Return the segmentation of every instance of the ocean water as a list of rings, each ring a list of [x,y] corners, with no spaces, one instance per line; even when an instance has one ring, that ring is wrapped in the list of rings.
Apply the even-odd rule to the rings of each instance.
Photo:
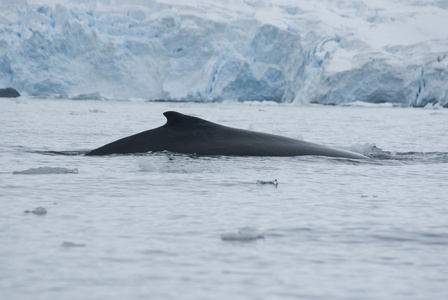
[[[222,104],[74,101],[24,98],[19,100],[2,99],[0,118],[0,299],[445,299],[448,293],[448,110],[374,106],[337,107],[276,105],[267,103]],[[128,135],[163,125],[165,121],[162,112],[174,110],[229,126],[277,134],[357,151],[370,156],[367,160],[315,157],[201,157],[166,153],[139,155],[88,157],[82,155],[86,151]]]

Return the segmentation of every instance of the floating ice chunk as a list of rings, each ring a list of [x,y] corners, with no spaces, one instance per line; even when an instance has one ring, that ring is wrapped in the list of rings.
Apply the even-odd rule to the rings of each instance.
[[[85,244],[81,244],[65,241],[60,245],[60,246],[64,248],[80,247],[84,247],[86,246]]]
[[[38,207],[31,211],[27,210],[26,209],[25,213],[32,213],[38,215],[44,215],[48,212],[47,211],[44,207]]]
[[[245,228],[241,228],[235,233],[226,233],[221,235],[221,239],[224,241],[251,241],[259,239],[264,239],[264,236],[254,228],[250,227],[243,227]]]
[[[104,113],[106,112],[99,109],[90,109],[89,112],[92,113]]]
[[[40,167],[38,168],[32,168],[22,171],[14,171],[13,174],[38,175],[47,174],[78,174],[78,170],[75,168],[76,169],[72,169],[57,167]]]

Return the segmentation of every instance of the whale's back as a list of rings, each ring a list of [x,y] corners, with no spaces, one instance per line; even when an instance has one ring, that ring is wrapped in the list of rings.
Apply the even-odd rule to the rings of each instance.
[[[221,125],[195,117],[181,114],[177,112],[170,111],[163,113],[167,119],[166,124],[160,127],[123,138],[91,151],[86,155],[97,155],[120,154],[154,152],[167,151],[179,153],[203,155],[259,156],[287,156],[316,155],[353,158],[366,158],[362,154],[324,146],[317,144],[276,135],[233,128]]]

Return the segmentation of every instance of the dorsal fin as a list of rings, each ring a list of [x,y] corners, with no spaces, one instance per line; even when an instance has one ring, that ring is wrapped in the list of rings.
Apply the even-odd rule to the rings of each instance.
[[[190,126],[197,125],[201,123],[206,122],[208,122],[204,120],[196,117],[186,115],[173,111],[168,111],[163,113],[163,115],[167,118],[167,122],[164,126],[182,126],[182,127],[186,126]]]

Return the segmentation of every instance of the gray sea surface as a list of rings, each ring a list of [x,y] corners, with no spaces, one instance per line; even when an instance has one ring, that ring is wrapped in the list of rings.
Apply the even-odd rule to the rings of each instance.
[[[374,106],[341,107],[278,105],[270,103],[160,103],[105,101],[75,101],[23,98],[19,100],[1,99],[0,126],[0,299],[351,299],[446,299],[448,291],[448,110]],[[370,157],[366,160],[318,157],[203,157],[170,153],[92,157],[83,156],[86,151],[126,136],[163,125],[165,121],[162,113],[169,110],[190,114],[228,126],[277,134],[359,152]]]

